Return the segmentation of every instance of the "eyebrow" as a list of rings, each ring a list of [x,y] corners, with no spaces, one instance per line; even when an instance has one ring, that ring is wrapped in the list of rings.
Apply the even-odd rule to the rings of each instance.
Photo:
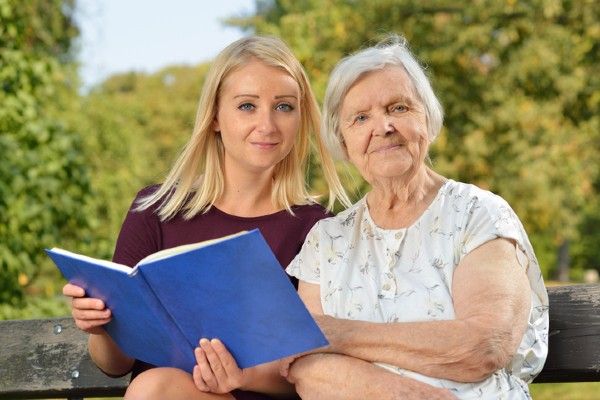
[[[412,96],[402,94],[397,97],[387,101],[388,105],[396,104],[400,103],[401,104],[405,104],[411,106],[413,106],[417,101],[418,103],[418,97],[416,102]],[[362,109],[354,108],[356,109],[352,109],[349,115],[352,116],[363,113],[367,113],[372,109]],[[357,106],[358,107],[361,105]]]
[[[292,98],[297,100],[299,98],[295,95],[290,94],[288,95],[279,95],[274,97],[275,99]],[[259,98],[260,96],[253,94],[238,94],[233,97],[235,99],[237,98],[244,97]]]
[[[342,120],[352,120],[358,115],[367,113],[371,110],[369,109],[352,109],[346,116],[346,118],[342,118]]]

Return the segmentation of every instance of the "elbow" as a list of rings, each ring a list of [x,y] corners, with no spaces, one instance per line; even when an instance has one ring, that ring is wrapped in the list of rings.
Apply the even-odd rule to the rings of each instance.
[[[510,360],[510,355],[502,349],[495,346],[489,346],[480,353],[474,361],[473,365],[474,367],[469,372],[470,376],[468,381],[475,382],[481,381],[492,375],[497,371],[505,367]]]
[[[497,371],[505,367],[511,359],[516,349],[512,349],[512,340],[505,340],[511,336],[509,332],[505,334],[495,334],[484,339],[477,345],[466,359],[461,363],[463,372],[460,381],[465,382],[478,382],[483,380],[494,374]]]

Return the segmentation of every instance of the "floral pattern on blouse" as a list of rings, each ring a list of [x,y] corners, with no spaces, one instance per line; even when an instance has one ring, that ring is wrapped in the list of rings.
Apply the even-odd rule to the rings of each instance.
[[[468,384],[430,377],[383,363],[376,364],[393,372],[440,387],[450,388],[461,399],[530,399],[527,384],[541,371],[547,355],[548,343],[548,298],[541,271],[530,242],[520,221],[510,206],[501,197],[468,184],[447,180],[432,203],[416,222],[408,228],[389,230],[378,227],[371,218],[365,197],[337,216],[319,221],[307,236],[303,248],[286,270],[289,274],[307,282],[320,285],[321,301],[325,314],[339,318],[377,322],[396,322],[449,320],[455,318],[451,289],[454,270],[465,256],[484,243],[500,237],[512,239],[517,243],[516,253],[522,266],[526,269],[531,289],[532,304],[528,327],[517,352],[507,366],[482,382]]]

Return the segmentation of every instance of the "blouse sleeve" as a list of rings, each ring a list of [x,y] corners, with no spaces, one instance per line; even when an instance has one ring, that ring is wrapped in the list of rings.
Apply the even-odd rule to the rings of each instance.
[[[306,282],[316,284],[320,284],[320,261],[321,256],[319,243],[320,239],[320,228],[321,222],[319,221],[309,232],[300,251],[285,270],[289,275]]]
[[[504,238],[513,240],[517,245],[517,255],[521,264],[524,268],[528,268],[532,263],[537,265],[537,261],[531,245],[523,227],[517,215],[506,201],[500,197],[490,193],[488,198],[475,198],[470,202],[466,213],[467,217],[461,244],[460,259],[461,259],[475,249],[485,243],[497,238]]]

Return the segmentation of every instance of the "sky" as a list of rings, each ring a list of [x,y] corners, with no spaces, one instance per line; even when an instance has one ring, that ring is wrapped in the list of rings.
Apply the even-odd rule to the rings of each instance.
[[[195,0],[79,0],[76,16],[81,32],[79,60],[82,65],[81,72],[84,87],[89,88],[111,75],[131,71],[152,73],[170,65],[193,65],[212,60],[225,46],[244,35],[238,28],[224,26],[220,21],[228,17],[250,14],[254,11],[254,0],[219,0],[215,1]]]

